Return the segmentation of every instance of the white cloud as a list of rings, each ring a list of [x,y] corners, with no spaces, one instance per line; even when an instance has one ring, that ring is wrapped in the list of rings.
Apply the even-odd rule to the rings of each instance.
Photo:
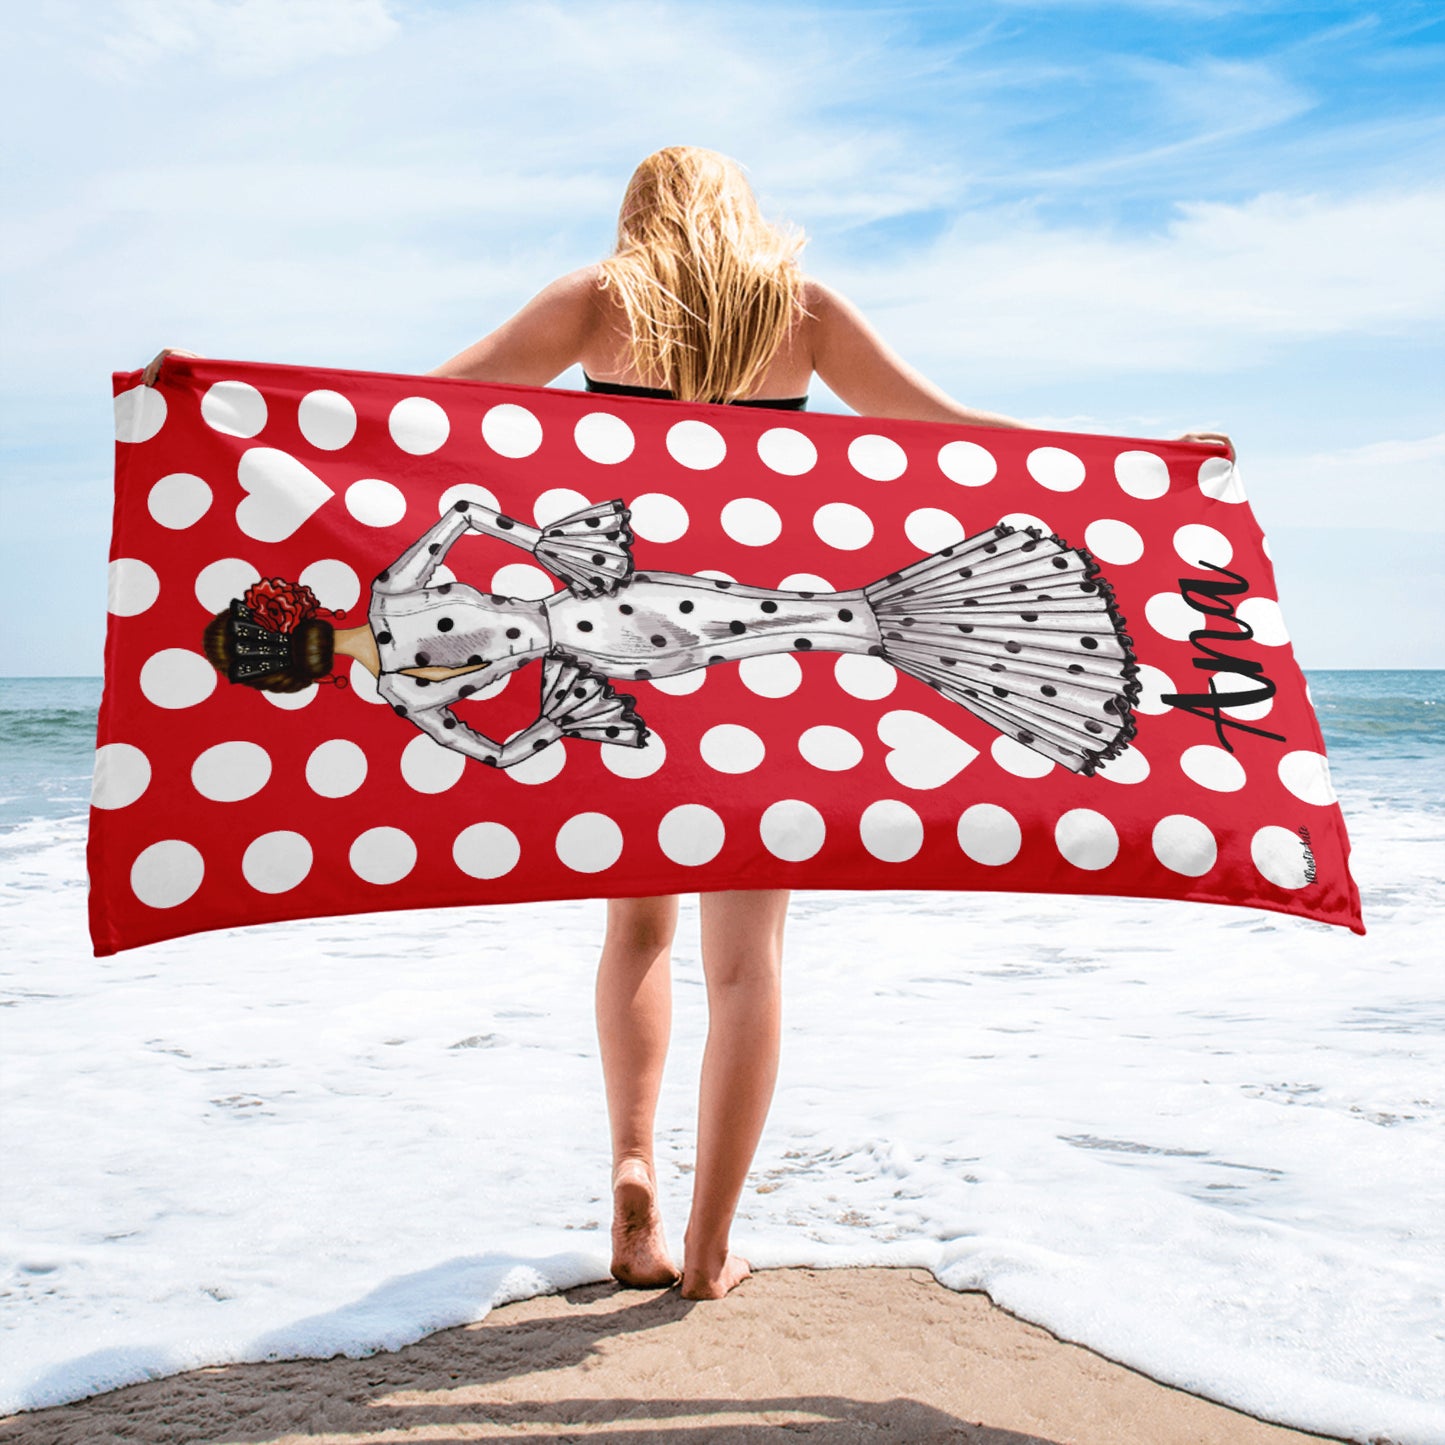
[[[399,30],[384,0],[125,0],[113,9],[73,3],[57,7],[88,38],[82,49],[83,61],[99,73],[145,82],[145,73],[175,57],[212,67],[224,75],[272,75],[318,59],[359,55],[386,44]]]
[[[1445,432],[1419,438],[1386,440],[1329,452],[1299,453],[1262,452],[1241,463],[1257,510],[1284,521],[1308,518],[1312,526],[1333,529],[1390,529],[1407,533],[1445,532]]]
[[[1394,335],[1429,334],[1445,314],[1445,189],[1334,196],[1266,194],[1239,204],[1183,203],[1163,231],[1133,235],[1115,228],[1049,227],[1026,207],[996,209],[962,218],[931,246],[882,266],[838,265],[837,278],[905,354],[938,360],[954,351],[956,336],[967,335],[971,357],[1013,378],[1089,371],[1105,374],[1253,367],[1269,360],[1288,344],[1347,334]]]

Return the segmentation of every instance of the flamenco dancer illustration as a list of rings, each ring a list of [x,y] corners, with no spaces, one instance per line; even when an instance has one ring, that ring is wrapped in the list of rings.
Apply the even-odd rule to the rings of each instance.
[[[337,656],[355,657],[376,674],[379,693],[395,712],[438,742],[494,767],[509,767],[563,737],[641,747],[650,735],[631,694],[615,692],[611,679],[648,680],[778,652],[825,651],[878,655],[1006,736],[1085,776],[1126,748],[1133,735],[1138,666],[1110,587],[1090,554],[1038,529],[996,525],[853,591],[781,591],[681,573],[634,570],[629,508],[615,500],[585,507],[539,530],[475,502],[460,501],[373,582],[367,625],[340,631],[307,587],[276,580],[259,583],[206,626],[206,655],[229,681],[277,691],[297,691],[330,674]],[[469,530],[507,541],[529,552],[566,586],[542,600],[516,599],[432,578],[454,543]],[[543,661],[539,716],[501,743],[469,727],[451,707],[535,658]]]

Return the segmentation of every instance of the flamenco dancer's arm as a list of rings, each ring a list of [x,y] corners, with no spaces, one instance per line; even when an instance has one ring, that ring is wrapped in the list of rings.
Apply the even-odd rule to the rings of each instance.
[[[618,498],[573,512],[540,530],[474,501],[459,500],[433,527],[375,579],[374,588],[386,594],[406,592],[426,587],[449,549],[464,532],[471,531],[501,539],[528,551],[580,596],[614,591],[631,573],[629,511]]]
[[[436,741],[492,766],[509,767],[563,737],[641,747],[651,734],[634,710],[634,696],[615,693],[608,679],[586,665],[559,653],[543,659],[541,710],[536,721],[501,743],[471,728],[447,706],[408,706],[398,701],[399,692],[386,698],[395,709]]]

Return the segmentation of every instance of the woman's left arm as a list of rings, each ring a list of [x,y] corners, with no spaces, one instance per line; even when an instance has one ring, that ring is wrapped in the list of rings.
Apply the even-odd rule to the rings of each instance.
[[[567,274],[547,286],[500,327],[426,374],[433,376],[530,385],[545,385],[580,359],[601,313],[599,305],[598,268],[594,265]]]

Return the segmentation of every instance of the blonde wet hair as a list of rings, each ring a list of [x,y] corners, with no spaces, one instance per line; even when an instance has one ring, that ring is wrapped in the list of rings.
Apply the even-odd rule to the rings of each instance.
[[[796,228],[775,226],[764,220],[743,170],[736,162],[711,150],[681,146],[656,151],[638,166],[627,187],[619,219],[616,251],[601,265],[601,286],[612,291],[626,311],[632,364],[647,385],[665,388],[683,400],[721,401],[744,397],[759,383],[802,310],[802,276],[796,259],[807,238]]]

